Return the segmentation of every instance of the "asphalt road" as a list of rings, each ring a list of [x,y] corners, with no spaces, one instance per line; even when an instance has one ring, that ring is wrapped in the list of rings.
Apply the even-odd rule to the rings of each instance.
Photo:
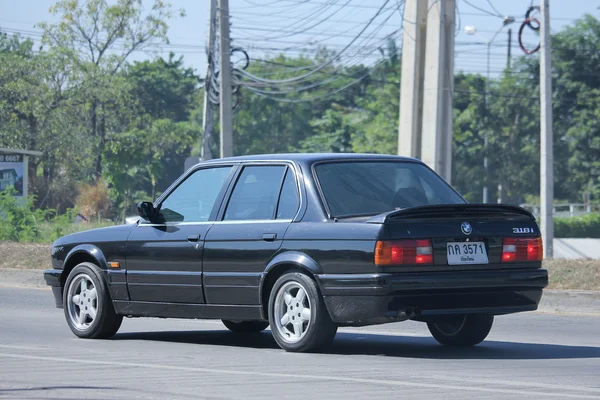
[[[440,346],[430,336],[424,324],[409,322],[363,328],[341,329],[330,349],[322,354],[291,354],[279,349],[268,331],[258,335],[238,336],[229,332],[217,321],[126,319],[119,333],[111,340],[84,340],[75,338],[66,325],[62,311],[53,307],[51,291],[39,289],[0,287],[0,399],[246,399],[263,398],[308,399],[385,399],[389,398],[474,399],[488,398],[501,399],[573,398],[600,399],[600,317],[528,313],[497,318],[491,334],[483,344],[470,349],[453,349]]]

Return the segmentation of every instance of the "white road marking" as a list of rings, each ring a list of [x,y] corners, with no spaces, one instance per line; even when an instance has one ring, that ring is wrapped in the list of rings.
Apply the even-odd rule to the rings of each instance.
[[[22,345],[0,345],[0,348],[10,349],[19,350],[44,350],[53,349],[50,347],[34,346]]]
[[[4,283],[0,283],[0,287],[3,288],[24,289],[28,289],[46,291],[51,291],[51,289],[49,286],[37,285],[29,285],[24,283],[20,284],[18,283],[10,284]]]
[[[438,375],[430,375],[427,377],[437,380],[441,380],[464,383],[485,384],[490,384],[510,386],[517,386],[532,387],[546,389],[553,389],[566,390],[579,391],[591,393],[596,393],[600,394],[600,388],[591,388],[578,386],[574,386],[553,384],[537,383],[529,381],[524,381],[506,380],[487,378],[466,378]]]
[[[41,361],[60,362],[64,363],[94,365],[106,365],[130,368],[142,368],[162,370],[182,371],[204,373],[272,378],[283,378],[295,380],[302,379],[317,381],[326,381],[369,384],[402,387],[412,387],[436,389],[470,391],[479,392],[512,394],[524,396],[542,396],[566,398],[591,399],[600,399],[600,396],[580,394],[574,394],[498,388],[455,385],[386,380],[380,379],[317,375],[274,373],[207,368],[190,367],[156,364],[93,360],[87,360],[57,357],[38,356],[4,353],[0,353],[0,357]],[[574,389],[569,387],[564,388]]]
[[[396,331],[396,332],[381,330],[366,329],[346,328],[340,328],[339,332],[346,333],[360,334],[371,335],[379,335],[399,337],[418,337],[425,338],[432,337],[429,335],[419,333]]]

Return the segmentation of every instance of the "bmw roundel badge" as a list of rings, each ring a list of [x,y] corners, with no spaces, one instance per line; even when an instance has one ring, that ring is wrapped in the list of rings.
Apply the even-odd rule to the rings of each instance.
[[[466,235],[470,235],[472,231],[472,229],[471,225],[467,222],[463,222],[461,225],[461,231]]]

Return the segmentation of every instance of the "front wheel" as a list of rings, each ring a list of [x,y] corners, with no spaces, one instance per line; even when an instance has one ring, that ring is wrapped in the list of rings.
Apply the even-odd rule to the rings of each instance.
[[[467,314],[465,315],[458,315],[442,316],[433,321],[427,323],[429,329],[434,338],[441,344],[452,346],[473,346],[479,344],[486,338],[490,331],[493,323],[494,315],[474,314]]]
[[[102,277],[103,271],[94,264],[85,262],[76,266],[69,274],[63,292],[63,306],[66,319],[70,328],[75,335],[81,338],[109,338],[117,332],[122,322],[123,317],[115,312],[107,285]]]
[[[319,293],[315,282],[305,274],[297,272],[290,272],[280,277],[276,282],[270,294],[269,303],[269,321],[274,339],[280,347],[287,351],[303,352],[316,350],[330,343],[337,332],[337,327],[331,320],[323,300]]]
[[[237,333],[257,333],[262,331],[268,327],[269,323],[266,321],[252,321],[222,320],[223,324],[231,331]]]

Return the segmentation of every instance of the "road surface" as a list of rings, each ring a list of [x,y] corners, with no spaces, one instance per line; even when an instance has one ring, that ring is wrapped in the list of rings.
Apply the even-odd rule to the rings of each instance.
[[[126,319],[117,335],[112,340],[85,340],[75,338],[65,323],[62,310],[54,308],[50,290],[0,286],[0,399],[256,399],[274,398],[297,399],[387,399],[410,398],[437,399],[554,399],[600,399],[600,317],[528,313],[497,318],[491,334],[483,344],[470,349],[453,349],[440,346],[430,336],[424,324],[409,322],[362,328],[341,328],[330,350],[320,354],[292,354],[279,349],[268,331],[258,335],[239,336],[227,331],[219,321],[140,319]]]

